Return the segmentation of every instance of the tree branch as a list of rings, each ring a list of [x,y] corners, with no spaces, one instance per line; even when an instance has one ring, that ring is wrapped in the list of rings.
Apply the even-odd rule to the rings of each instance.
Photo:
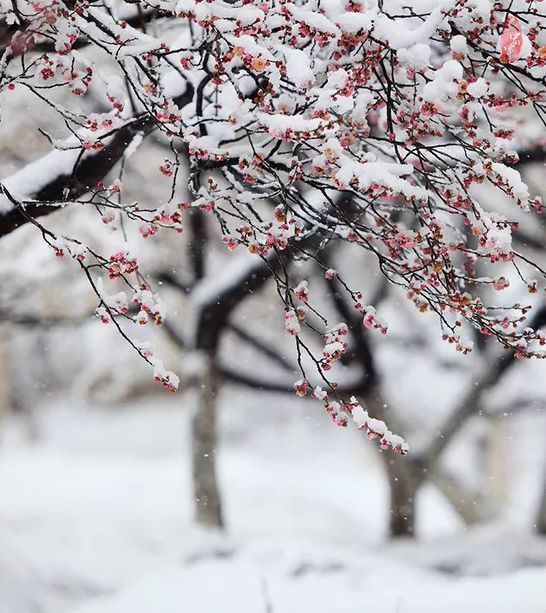
[[[38,218],[52,213],[59,209],[65,202],[78,198],[97,186],[98,182],[108,174],[121,158],[137,134],[148,136],[157,126],[155,118],[148,114],[142,114],[115,132],[105,147],[99,152],[79,157],[72,171],[68,173],[63,170],[54,176],[25,199],[24,207],[26,216],[17,206],[0,213],[0,237],[7,235],[28,221],[27,217]],[[186,91],[175,99],[175,103],[180,106],[184,106],[192,101],[194,89],[191,84],[187,82]],[[47,154],[42,160],[46,160]]]
[[[482,395],[486,391],[496,384],[502,377],[516,362],[515,352],[505,352],[492,361],[476,382],[472,383],[467,393],[458,406],[439,428],[437,436],[433,439],[427,450],[418,459],[419,464],[425,468],[429,468],[437,457],[441,454],[464,424],[469,417],[477,413]],[[544,304],[536,312],[529,324],[533,329],[538,329],[546,325],[546,304]]]

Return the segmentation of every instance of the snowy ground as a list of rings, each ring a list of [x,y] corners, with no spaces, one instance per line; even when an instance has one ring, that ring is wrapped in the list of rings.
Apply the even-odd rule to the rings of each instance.
[[[432,490],[424,491],[420,521],[421,543],[385,545],[385,490],[374,446],[314,415],[315,407],[271,399],[265,404],[243,399],[222,410],[221,481],[225,491],[229,537],[200,532],[192,525],[187,457],[189,401],[177,396],[118,407],[92,409],[50,402],[39,410],[39,441],[29,442],[22,423],[12,421],[3,435],[0,458],[0,613],[329,613],[521,613],[546,613],[546,543],[531,536],[523,511],[479,530],[466,531],[442,499]]]

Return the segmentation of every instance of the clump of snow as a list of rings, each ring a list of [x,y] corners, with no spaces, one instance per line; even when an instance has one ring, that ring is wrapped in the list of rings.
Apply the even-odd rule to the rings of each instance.
[[[428,67],[430,62],[431,49],[429,45],[422,43],[418,43],[408,48],[403,48],[398,50],[397,55],[398,58],[401,63],[417,70],[421,70]]]
[[[511,190],[515,198],[523,202],[527,201],[529,198],[529,191],[527,186],[523,181],[520,174],[516,169],[508,167],[504,164],[493,161],[492,166],[493,170],[503,179]]]
[[[472,96],[476,98],[480,98],[486,95],[488,92],[489,87],[485,79],[480,77],[475,81],[468,84],[467,88],[467,92]]]
[[[459,89],[459,82],[463,76],[463,67],[457,60],[448,60],[435,72],[433,80],[427,83],[423,88],[422,96],[425,101],[434,102],[440,101],[456,94]]]
[[[465,37],[461,35],[456,35],[450,39],[450,47],[453,53],[458,54],[462,56],[466,55],[468,51],[468,47],[467,42]]]

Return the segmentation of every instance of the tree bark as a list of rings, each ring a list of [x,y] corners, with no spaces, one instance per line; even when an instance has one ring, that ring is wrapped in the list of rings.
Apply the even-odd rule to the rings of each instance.
[[[542,491],[540,499],[537,517],[536,522],[536,531],[539,535],[546,536],[546,470],[545,472],[544,479],[542,485]]]
[[[418,468],[409,457],[401,457],[387,451],[381,454],[384,464],[389,486],[389,494],[390,498],[389,507],[390,516],[389,525],[389,534],[391,538],[402,537],[415,537],[416,511],[416,501],[418,490],[423,480],[418,478]],[[387,422],[394,432],[402,433],[402,425],[398,423],[394,414],[387,410],[388,405],[384,396],[380,377],[374,372],[373,380],[364,394],[366,402],[372,416]]]
[[[10,350],[10,342],[9,331],[6,325],[0,325],[0,371],[2,375],[0,378],[0,438],[5,423],[10,415],[12,402],[12,384]]]
[[[490,519],[493,515],[493,511],[488,503],[487,499],[481,492],[473,490],[466,486],[459,478],[444,467],[438,462],[428,473],[428,477],[431,483],[443,494],[454,510],[468,526]]]
[[[222,507],[217,474],[216,457],[218,441],[217,426],[217,408],[216,404],[219,385],[218,373],[214,364],[213,357],[209,357],[200,382],[197,403],[192,423],[192,438],[193,480],[196,521],[203,526],[220,528],[224,526]]]
[[[389,532],[391,538],[405,537],[414,538],[416,530],[416,500],[420,483],[414,477],[412,467],[407,459],[384,455],[386,470],[388,478],[390,494],[390,509]]]
[[[193,481],[195,500],[195,513],[197,522],[205,526],[223,528],[224,521],[216,468],[217,436],[217,395],[222,381],[221,373],[216,363],[222,334],[227,330],[231,314],[245,298],[262,288],[275,272],[281,270],[289,264],[296,250],[289,249],[282,252],[274,252],[267,259],[253,261],[244,274],[234,278],[231,284],[225,284],[225,272],[218,273],[218,293],[214,292],[209,286],[209,299],[200,305],[195,334],[195,350],[206,357],[199,383],[198,402],[192,424],[192,439]],[[304,246],[312,249],[322,238],[322,230],[318,230],[303,240],[294,241],[295,247]],[[196,277],[199,278],[199,272],[204,273],[204,268],[196,268]]]
[[[488,430],[485,441],[484,458],[484,472],[486,476],[488,485],[488,499],[493,513],[499,513],[508,504],[509,494],[508,471],[508,462],[506,446],[506,442],[509,437],[507,430],[507,421],[505,416],[497,415],[488,420]]]

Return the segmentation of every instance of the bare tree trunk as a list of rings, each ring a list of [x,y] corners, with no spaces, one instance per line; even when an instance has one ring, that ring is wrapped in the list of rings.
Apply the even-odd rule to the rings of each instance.
[[[466,525],[472,525],[486,520],[492,518],[492,511],[486,497],[479,491],[473,490],[468,487],[454,474],[444,467],[438,462],[428,473],[430,481],[445,497],[452,506],[453,510],[459,515]]]
[[[546,472],[545,470],[544,480],[542,486],[542,492],[540,500],[539,505],[538,513],[536,521],[536,532],[541,535],[546,536]]]
[[[420,483],[414,478],[412,468],[407,459],[389,456],[385,455],[385,463],[388,479],[390,491],[390,513],[389,530],[391,538],[404,537],[412,538],[415,536],[416,510],[416,499]]]
[[[253,261],[243,273],[239,269],[230,284],[226,284],[225,271],[219,271],[215,276],[218,282],[216,293],[213,279],[209,285],[209,298],[200,305],[195,332],[195,349],[206,358],[206,365],[201,377],[198,403],[192,425],[193,465],[193,477],[196,511],[196,520],[202,525],[216,527],[224,527],[224,522],[216,469],[217,434],[216,413],[216,400],[221,378],[216,362],[221,336],[228,326],[230,315],[242,301],[264,286],[275,271],[283,269],[291,260],[293,252],[288,250],[280,254],[276,252],[266,259]],[[322,232],[316,232],[302,245],[313,246],[314,242],[322,239]],[[193,261],[200,257],[201,249],[194,248]],[[197,238],[202,229],[194,232]]]
[[[494,416],[489,420],[488,427],[489,426],[485,442],[484,459],[484,471],[487,479],[489,494],[488,498],[494,513],[498,513],[506,506],[509,496],[509,492],[506,441],[508,437],[506,418],[503,416]]]
[[[222,528],[224,524],[223,520],[221,500],[218,484],[216,462],[217,443],[217,416],[216,403],[219,384],[218,375],[213,358],[209,357],[207,361],[207,366],[201,378],[195,412],[192,423],[193,488],[194,486],[195,518],[198,523],[205,526]]]
[[[10,413],[12,401],[12,381],[11,372],[10,349],[10,338],[9,331],[6,325],[0,325],[0,412],[0,434],[5,422],[8,418]]]
[[[417,467],[409,457],[400,457],[388,452],[380,455],[383,459],[388,480],[390,497],[389,510],[390,514],[389,527],[390,538],[401,537],[415,537],[416,510],[416,498],[419,487],[423,480],[418,478]],[[366,403],[373,417],[387,421],[390,427],[396,432],[402,432],[401,424],[396,423],[395,414],[387,410],[388,406],[383,391],[382,383],[379,376],[375,375],[372,383],[365,392]]]

